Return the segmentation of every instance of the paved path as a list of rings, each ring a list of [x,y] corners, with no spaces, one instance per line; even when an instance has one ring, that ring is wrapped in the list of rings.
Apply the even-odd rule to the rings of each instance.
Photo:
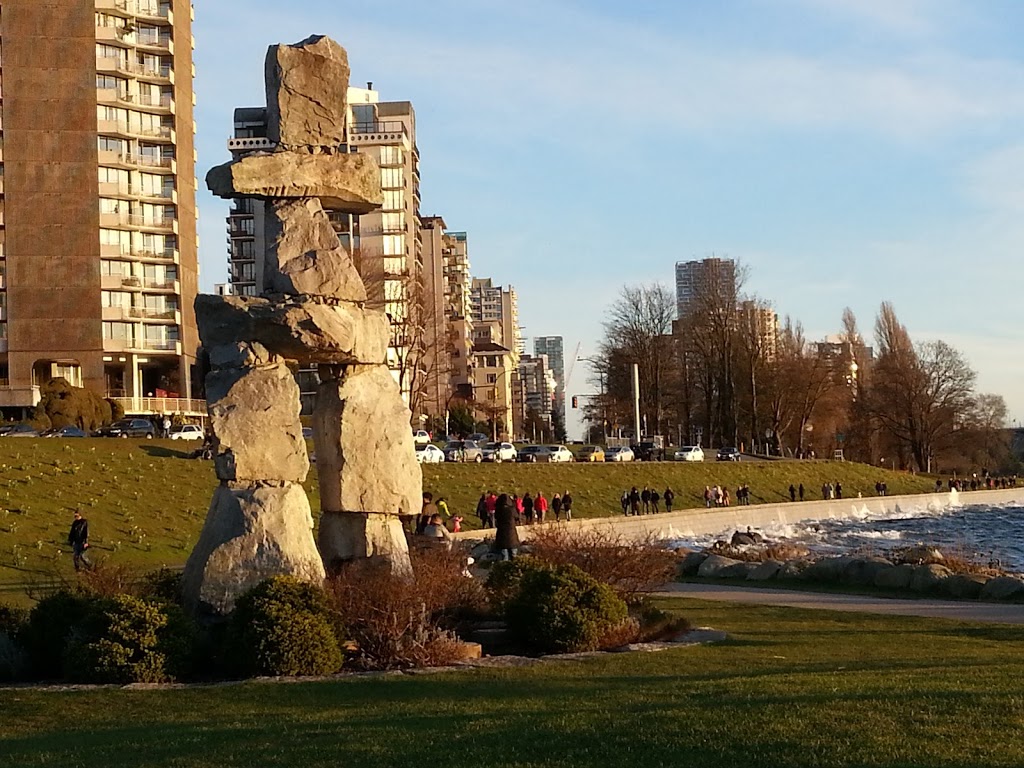
[[[891,599],[880,597],[727,586],[696,583],[677,583],[666,586],[660,596],[683,596],[696,599],[827,610],[948,619],[969,622],[1024,624],[1024,604],[1009,604],[959,601]]]

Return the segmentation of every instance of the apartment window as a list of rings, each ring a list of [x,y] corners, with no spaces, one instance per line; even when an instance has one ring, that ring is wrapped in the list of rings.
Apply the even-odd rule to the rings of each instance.
[[[381,183],[383,188],[400,188],[404,187],[404,168],[381,168]]]
[[[124,322],[110,322],[104,321],[102,325],[103,339],[116,340],[130,343],[133,337],[132,328],[132,324]]]
[[[383,252],[385,256],[404,256],[406,252],[405,247],[405,235],[386,235],[382,238]]]
[[[98,74],[96,80],[96,88],[99,90],[114,90],[121,94],[127,93],[127,86],[128,84],[126,79],[116,77],[108,75]]]
[[[231,276],[232,282],[250,282],[255,280],[255,263],[247,262],[232,265]]]
[[[101,214],[120,214],[128,212],[128,203],[120,200],[108,198],[99,198],[99,209]],[[101,242],[103,242],[104,232],[101,229]],[[111,230],[106,230],[106,232],[111,232]]]
[[[387,275],[400,275],[404,274],[406,267],[406,260],[404,256],[402,257],[384,257],[384,273]]]
[[[100,241],[101,245],[114,246],[118,247],[121,253],[127,253],[130,251],[131,239],[131,234],[125,231],[100,228]]]
[[[126,277],[131,275],[131,266],[129,262],[108,260],[101,260],[101,276],[107,276]]]
[[[242,261],[255,259],[254,245],[253,241],[243,240],[237,240],[232,242],[232,259]]]
[[[402,148],[395,146],[384,146],[380,148],[380,158],[379,163],[381,166],[390,165],[402,165],[404,161]]]
[[[381,213],[382,228],[386,232],[405,231],[405,213]]]
[[[129,172],[125,170],[104,167],[100,166],[98,170],[98,178],[100,183],[115,184],[122,188],[127,189],[129,181]]]
[[[405,205],[404,190],[386,190],[383,194],[383,210],[388,211],[405,211]]]
[[[100,121],[117,123],[124,125],[128,125],[128,112],[126,109],[102,105],[97,105],[97,116]]]
[[[357,124],[367,124],[376,122],[376,115],[374,105],[367,105],[353,105],[352,110],[354,119]]]
[[[97,57],[105,59],[114,59],[123,62],[127,62],[127,50],[116,46],[105,44],[97,44]]]
[[[495,384],[497,381],[497,374],[486,374],[486,384]]]
[[[98,150],[101,152],[107,152],[121,154],[127,154],[128,142],[122,139],[104,136],[98,136]]]
[[[127,308],[131,306],[131,294],[126,292],[112,291],[101,291],[101,306],[106,307],[120,307]]]

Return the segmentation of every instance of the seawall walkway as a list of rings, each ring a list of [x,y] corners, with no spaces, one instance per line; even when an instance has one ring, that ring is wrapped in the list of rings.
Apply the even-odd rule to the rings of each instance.
[[[1024,486],[1009,489],[900,495],[786,503],[777,503],[719,508],[696,508],[652,515],[591,518],[558,524],[582,530],[595,528],[608,529],[625,538],[644,539],[651,536],[663,539],[684,538],[722,534],[731,534],[734,530],[757,529],[772,525],[784,525],[824,519],[843,519],[868,515],[896,514],[909,508],[944,509],[953,506],[1005,504],[1018,504],[1024,507]],[[452,535],[454,539],[466,541],[480,541],[493,537],[493,530],[471,530]],[[520,526],[519,531],[522,538],[533,526]]]

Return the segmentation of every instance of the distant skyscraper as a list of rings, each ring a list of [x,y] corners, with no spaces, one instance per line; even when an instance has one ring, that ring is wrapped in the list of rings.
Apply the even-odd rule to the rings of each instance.
[[[566,395],[565,390],[566,385],[564,363],[564,345],[562,336],[544,336],[534,338],[534,356],[547,356],[548,366],[554,375],[556,386],[553,409],[560,414],[564,426],[566,413],[565,408]]]
[[[189,400],[198,339],[192,308],[197,289],[196,219],[194,178],[191,4],[186,0],[3,0],[0,34],[3,52],[2,133],[0,195],[0,407],[25,409],[39,402],[39,386],[57,376],[118,400],[128,414],[154,414],[167,411],[205,413],[205,404]]]
[[[701,293],[717,282],[731,283],[735,281],[735,262],[730,259],[709,258],[698,261],[677,262],[675,266],[677,313],[677,318],[682,318],[692,309]]]

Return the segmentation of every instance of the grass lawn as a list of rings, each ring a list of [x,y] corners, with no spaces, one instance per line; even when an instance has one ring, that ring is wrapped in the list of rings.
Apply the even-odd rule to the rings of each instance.
[[[1019,766],[1024,764],[1024,628],[734,605],[675,599],[663,602],[697,623],[727,630],[732,638],[723,644],[649,654],[626,654],[526,668],[277,685],[258,684],[157,691],[100,690],[65,692],[0,689],[0,763],[7,768],[26,766],[302,766],[443,766],[447,768],[522,766],[868,766],[939,767]]]
[[[26,583],[72,572],[66,537],[74,509],[80,509],[89,520],[93,556],[144,568],[183,564],[196,541],[216,482],[212,463],[185,458],[196,445],[177,441],[96,439],[69,440],[4,438],[0,440],[0,602],[5,587],[19,589]],[[819,499],[822,482],[841,480],[846,496],[871,495],[876,479],[885,479],[892,494],[929,491],[935,481],[852,463],[808,462],[705,463],[701,464],[666,463],[537,465],[501,464],[424,466],[424,487],[449,500],[452,511],[463,514],[468,528],[480,525],[474,514],[477,496],[484,490],[554,493],[570,489],[576,500],[574,515],[588,517],[619,513],[618,498],[629,486],[674,487],[677,507],[700,506],[705,484],[724,483],[733,489],[741,483],[749,483],[753,502],[784,500],[789,483],[805,483],[808,499]],[[319,506],[315,468],[305,484],[315,514]]]

